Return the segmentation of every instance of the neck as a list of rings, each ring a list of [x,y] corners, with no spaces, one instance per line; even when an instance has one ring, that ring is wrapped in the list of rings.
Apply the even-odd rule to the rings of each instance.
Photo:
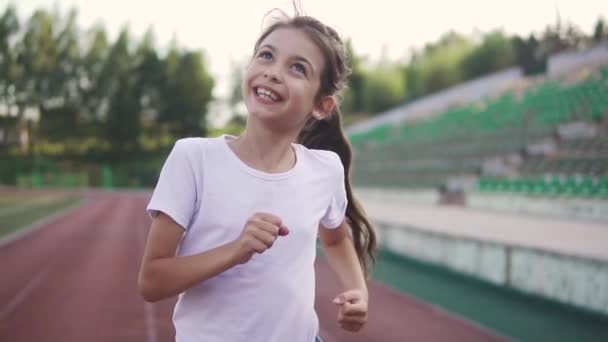
[[[290,132],[272,130],[265,126],[256,124],[254,120],[248,120],[247,128],[237,139],[232,142],[231,146],[233,150],[241,160],[258,170],[270,173],[277,173],[286,172],[294,166],[296,161],[296,157],[291,144],[297,139],[298,131]]]

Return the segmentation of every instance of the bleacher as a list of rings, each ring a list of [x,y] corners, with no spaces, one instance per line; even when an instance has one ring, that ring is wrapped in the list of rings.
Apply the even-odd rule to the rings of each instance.
[[[461,180],[460,185],[477,191],[490,192],[510,192],[547,195],[563,195],[608,198],[608,136],[607,132],[608,96],[608,67],[603,66],[593,70],[581,79],[574,81],[565,79],[545,79],[521,91],[511,90],[496,98],[452,108],[426,119],[381,124],[371,129],[350,135],[356,158],[353,173],[355,183],[364,186],[423,188],[444,186],[454,179]]]

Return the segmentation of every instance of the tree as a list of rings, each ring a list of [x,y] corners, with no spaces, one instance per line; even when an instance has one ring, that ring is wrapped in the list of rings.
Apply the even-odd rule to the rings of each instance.
[[[604,20],[601,16],[597,21],[594,27],[593,40],[595,43],[608,39],[608,31],[606,28]]]
[[[0,18],[0,103],[3,103],[9,111],[16,103],[17,92],[15,88],[16,83],[20,79],[23,72],[21,65],[18,63],[19,53],[19,46],[16,42],[15,36],[19,32],[20,24],[14,6],[8,6]]]
[[[138,142],[141,127],[140,120],[140,104],[137,96],[136,85],[137,79],[132,64],[132,55],[129,49],[130,41],[128,28],[123,28],[116,41],[113,45],[105,62],[103,69],[106,76],[111,78],[107,81],[109,106],[105,120],[105,135],[114,153],[118,153],[130,150],[135,150],[139,149]]]
[[[236,62],[231,62],[230,83],[230,92],[228,96],[228,102],[233,112],[236,111],[236,107],[243,101],[242,86],[243,77],[244,69],[246,68],[248,61],[245,61],[240,63]]]
[[[64,141],[68,138],[75,138],[78,134],[78,115],[81,104],[81,94],[79,90],[79,66],[81,62],[80,49],[76,21],[76,10],[71,10],[65,18],[57,13],[52,16],[53,26],[52,42],[54,55],[49,62],[53,66],[48,72],[45,88],[40,89],[39,109],[40,115],[38,138],[43,140]]]
[[[83,121],[87,122],[94,126],[101,124],[103,118],[107,117],[107,100],[111,78],[110,75],[104,73],[104,69],[105,61],[109,53],[109,43],[105,28],[101,25],[96,25],[88,31],[86,37],[88,42],[79,73],[79,83],[82,100],[81,113],[83,113]],[[90,135],[95,135],[96,131],[86,132]]]
[[[424,79],[423,75],[421,58],[419,54],[416,50],[411,50],[411,58],[409,62],[403,69],[403,77],[406,81],[406,96],[407,100],[411,100],[419,97],[424,94]]]
[[[545,72],[547,65],[547,58],[538,53],[539,43],[533,35],[530,35],[527,40],[517,37],[513,37],[513,43],[516,55],[517,64],[523,69],[524,74],[529,75]]]
[[[344,94],[343,102],[341,108],[344,114],[360,112],[364,111],[363,100],[364,95],[363,91],[366,76],[363,64],[365,60],[362,56],[356,54],[351,40],[350,39],[345,42],[348,62],[351,69],[351,75],[348,82],[348,86]]]
[[[180,52],[176,48],[172,48],[166,58],[165,65],[167,80],[165,91],[166,106],[160,116],[160,122],[169,123],[170,131],[177,136],[194,136],[205,135],[207,130],[205,118],[207,107],[212,98],[212,92],[214,81],[206,69],[202,52]]]
[[[50,13],[44,10],[37,10],[28,21],[25,34],[22,43],[21,63],[24,68],[24,75],[25,89],[29,97],[26,101],[28,105],[40,105],[45,96],[49,96],[54,89],[51,88],[51,77],[55,69],[57,62],[57,52],[58,48],[54,38],[54,20]]]
[[[405,88],[404,81],[399,70],[399,66],[386,66],[381,63],[377,67],[367,74],[362,86],[361,93],[361,98],[362,108],[364,112],[373,113],[378,113],[393,107],[401,103],[405,98]]]
[[[32,154],[37,141],[36,136],[37,126],[33,120],[26,121],[24,117],[26,109],[39,113],[42,108],[44,100],[50,97],[54,91],[51,82],[57,61],[57,48],[54,37],[54,18],[50,13],[44,10],[36,10],[25,25],[25,32],[18,49],[20,53],[18,59],[23,69],[23,75],[14,83],[18,93],[16,103],[18,110],[18,120],[22,129],[27,131],[28,153]]]
[[[134,64],[134,72],[136,76],[135,87],[134,92],[140,103],[141,117],[145,121],[151,123],[158,115],[160,110],[164,105],[164,101],[162,97],[162,85],[165,81],[165,76],[163,73],[163,61],[159,58],[154,45],[155,43],[154,32],[149,28],[135,53]]]
[[[139,42],[131,38],[128,28],[124,27],[114,42],[109,42],[105,28],[100,24],[82,32],[77,26],[77,12],[73,9],[64,14],[43,9],[36,10],[21,26],[13,5],[0,12],[0,109],[17,114],[17,118],[3,123],[15,124],[29,133],[30,151],[34,151],[34,145],[45,146],[46,142],[52,142],[65,152],[70,146],[77,147],[67,152],[90,153],[107,152],[109,145],[111,156],[117,157],[140,149],[140,138],[145,135],[142,129],[142,121],[150,128],[151,136],[158,140],[169,131],[176,136],[204,135],[206,130],[205,120],[206,108],[211,98],[213,80],[207,71],[202,52],[179,50],[174,44],[165,57],[160,57],[155,46],[154,33],[150,28]]]
[[[461,66],[465,57],[469,55],[473,48],[473,45],[470,39],[454,31],[450,31],[441,36],[438,42],[426,45],[422,51],[413,51],[411,61],[403,70],[402,75],[405,73],[407,98],[411,100],[446,88],[455,85],[463,80],[463,74]]]
[[[482,43],[474,48],[469,55],[465,57],[462,63],[463,73],[464,79],[470,79],[478,77],[482,75],[497,71],[516,64],[515,50],[511,39],[502,32],[498,30],[489,33],[484,36]]]

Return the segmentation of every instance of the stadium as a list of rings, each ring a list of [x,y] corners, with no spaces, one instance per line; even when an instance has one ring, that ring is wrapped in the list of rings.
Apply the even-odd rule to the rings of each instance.
[[[417,70],[414,57],[404,73],[409,77],[401,92],[417,96],[402,97],[368,116],[349,120],[345,130],[353,150],[352,179],[355,193],[371,220],[379,239],[378,261],[369,281],[370,313],[366,328],[356,335],[342,330],[335,323],[335,306],[330,301],[340,290],[339,281],[326,261],[321,248],[317,248],[315,309],[319,317],[321,338],[327,342],[492,341],[608,341],[608,29],[598,25],[595,36],[578,43],[567,43],[576,34],[558,27],[556,37],[546,34],[542,43],[524,37],[521,51],[532,45],[536,51],[512,57],[508,64],[476,69],[489,56],[475,57],[471,45],[458,68],[471,73],[422,90],[413,86]],[[213,81],[200,52],[174,49],[161,56],[146,39],[129,51],[126,32],[110,44],[102,30],[91,32],[87,53],[77,55],[68,15],[54,43],[47,44],[44,27],[57,24],[49,13],[36,11],[22,36],[9,6],[0,18],[0,77],[0,254],[0,341],[170,341],[176,336],[172,320],[175,297],[151,304],[138,296],[137,275],[151,222],[145,210],[164,161],[177,137],[234,133],[243,118],[237,118],[220,130],[214,130],[201,121],[212,98]],[[445,35],[445,41],[420,52],[421,65],[433,58],[432,50],[460,42],[456,35]],[[47,67],[42,56],[51,54],[56,67]],[[347,93],[344,106],[356,106]],[[366,76],[353,68],[353,79]],[[166,108],[179,108],[180,115]]]

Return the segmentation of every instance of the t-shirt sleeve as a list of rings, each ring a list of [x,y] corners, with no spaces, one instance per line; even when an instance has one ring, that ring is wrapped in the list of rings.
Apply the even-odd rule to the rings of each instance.
[[[329,205],[325,213],[320,222],[325,228],[332,229],[337,228],[340,226],[344,219],[348,202],[345,188],[344,173],[344,169],[339,157],[335,154],[335,175],[330,186],[332,191]]]
[[[161,211],[170,217],[177,223],[185,229],[187,229],[194,212],[196,205],[197,198],[196,193],[196,180],[193,166],[188,158],[186,146],[183,140],[178,140],[174,145],[161,170],[160,175],[152,196],[146,210],[151,217],[154,217]]]

